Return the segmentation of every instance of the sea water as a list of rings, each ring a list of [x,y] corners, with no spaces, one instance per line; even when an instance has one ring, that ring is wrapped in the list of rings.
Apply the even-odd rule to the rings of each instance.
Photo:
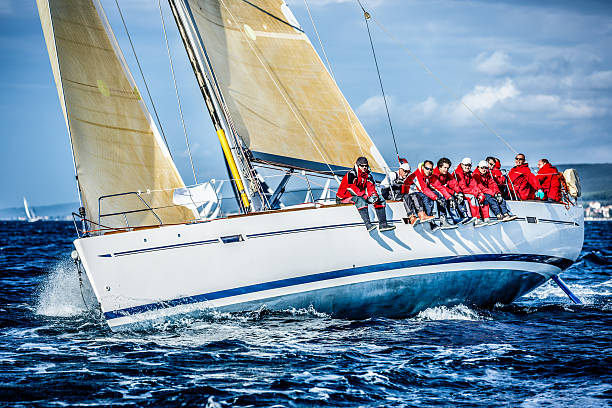
[[[396,320],[376,318],[360,321],[334,319],[313,309],[272,312],[267,310],[238,314],[214,314],[198,320],[187,319],[164,324],[145,332],[112,333],[98,314],[89,286],[80,284],[78,273],[70,258],[75,233],[71,222],[0,222],[0,406],[209,406],[350,406],[522,406],[526,407],[609,406],[612,395],[612,222],[586,223],[584,248],[578,262],[561,276],[585,304],[576,306],[551,281],[512,304],[481,311],[464,306],[430,308],[411,318]]]

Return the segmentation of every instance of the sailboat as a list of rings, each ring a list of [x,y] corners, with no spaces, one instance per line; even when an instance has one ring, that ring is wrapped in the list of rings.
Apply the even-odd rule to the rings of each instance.
[[[112,330],[141,328],[181,316],[200,316],[214,310],[224,312],[311,307],[334,316],[358,319],[374,316],[405,317],[434,306],[464,304],[485,307],[512,302],[557,275],[577,259],[585,233],[581,206],[528,201],[509,201],[509,209],[519,217],[513,221],[480,228],[469,226],[436,232],[407,224],[402,202],[388,202],[387,219],[398,227],[393,231],[367,233],[354,206],[334,203],[329,192],[359,155],[367,157],[374,174],[383,175],[389,168],[284,0],[169,0],[169,4],[221,146],[240,214],[202,218],[199,202],[175,204],[173,192],[187,188],[132,76],[99,0],[36,0],[60,102],[70,138],[81,204],[74,258],[87,275],[105,319]],[[316,177],[327,179],[321,200],[308,193],[308,202],[297,205],[282,204],[288,179]],[[264,169],[277,171],[282,176],[274,191],[264,178]]]
[[[23,199],[24,208],[28,222],[33,222],[40,221],[42,217],[36,216],[36,215],[33,209],[29,206],[27,201],[25,197]]]

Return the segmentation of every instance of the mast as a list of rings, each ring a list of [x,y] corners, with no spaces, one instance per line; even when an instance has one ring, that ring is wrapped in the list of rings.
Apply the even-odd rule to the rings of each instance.
[[[169,4],[178,28],[199,86],[223,151],[226,164],[233,182],[232,184],[239,197],[239,203],[244,213],[253,210],[233,153],[221,122],[219,114],[214,104],[209,82],[204,70],[196,55],[195,47],[191,37],[187,34],[185,26],[175,0],[169,0]]]

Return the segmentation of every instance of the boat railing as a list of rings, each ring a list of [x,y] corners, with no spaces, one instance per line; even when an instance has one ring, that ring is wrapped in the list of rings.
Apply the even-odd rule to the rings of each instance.
[[[126,226],[126,228],[131,229],[127,216],[129,214],[144,212],[151,212],[158,222],[160,226],[163,225],[161,218],[157,215],[153,208],[143,199],[140,192],[127,192],[123,193],[120,193],[100,196],[98,199],[98,220],[97,224],[101,225],[102,218],[108,217],[119,216],[123,216]],[[102,213],[102,201],[105,199],[121,197],[125,197],[126,196],[136,196],[147,208],[125,211],[121,211],[105,214]]]

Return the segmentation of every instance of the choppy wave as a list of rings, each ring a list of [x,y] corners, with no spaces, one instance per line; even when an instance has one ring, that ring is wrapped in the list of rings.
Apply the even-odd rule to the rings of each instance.
[[[430,308],[420,312],[416,317],[417,320],[471,320],[475,321],[488,319],[486,317],[471,309],[464,305],[461,304],[456,306],[450,307],[442,306]]]
[[[246,406],[308,407],[315,406],[556,406],[606,406],[612,393],[609,349],[612,342],[612,290],[608,246],[612,239],[612,225],[597,225],[580,260],[561,275],[568,285],[586,304],[575,306],[551,281],[511,305],[481,311],[464,305],[430,308],[413,317],[402,319],[375,318],[357,321],[335,319],[312,308],[272,311],[266,308],[244,313],[221,313],[212,309],[205,316],[187,317],[163,323],[148,331],[113,333],[96,314],[90,312],[94,302],[90,288],[85,284],[82,297],[77,271],[67,256],[71,252],[72,224],[18,225],[0,225],[0,239],[6,239],[10,257],[0,251],[0,269],[7,272],[0,288],[0,376],[0,406],[202,406],[213,407]]]

